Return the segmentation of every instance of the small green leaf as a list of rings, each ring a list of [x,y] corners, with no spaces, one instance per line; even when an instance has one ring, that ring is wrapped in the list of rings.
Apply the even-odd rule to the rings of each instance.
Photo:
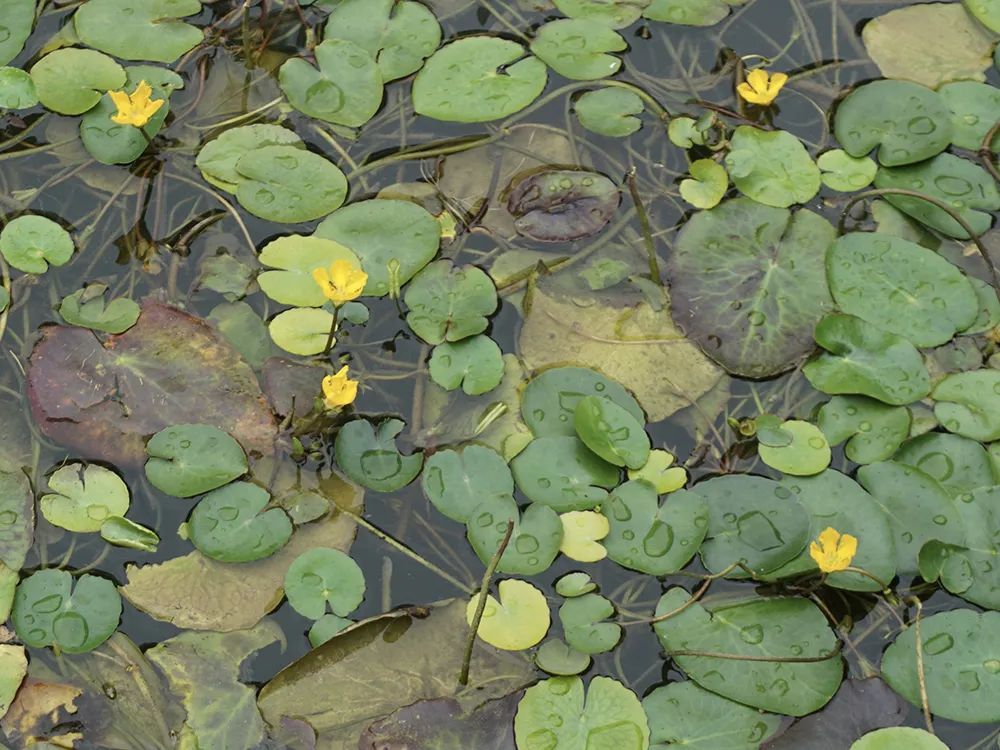
[[[0,109],[25,109],[33,107],[39,103],[36,87],[32,78],[27,72],[15,67],[0,67]]]
[[[833,149],[820,155],[817,160],[817,165],[821,171],[821,180],[828,188],[841,192],[852,192],[866,187],[871,184],[875,177],[878,167],[874,160],[866,156],[856,157],[850,155],[842,149]]]
[[[130,497],[128,487],[116,473],[102,466],[91,464],[71,463],[60,468],[48,478],[48,485],[52,493],[42,496],[39,501],[39,510],[49,523],[74,532],[97,532],[109,517],[124,516],[130,506]]]
[[[651,443],[642,423],[625,409],[608,399],[597,396],[588,396],[579,401],[574,413],[574,427],[577,435],[589,449],[609,463],[635,470],[644,466],[650,455]]]
[[[35,0],[8,0],[4,6],[3,27],[5,33],[0,44],[0,65],[5,65],[16,57],[20,53],[32,30],[34,24],[36,8]],[[0,717],[4,712],[0,711]]]
[[[446,390],[454,390],[460,386],[466,394],[474,396],[489,392],[498,386],[503,378],[504,368],[501,349],[492,339],[482,333],[455,343],[445,342],[435,347],[428,363],[429,374],[432,380]]]
[[[233,437],[213,426],[202,424],[185,424],[165,428],[152,437],[145,447],[149,458],[145,465],[146,476],[156,488],[174,497],[187,498],[213,490],[247,473],[247,459],[242,447]]]
[[[574,109],[583,127],[592,132],[611,137],[625,137],[638,131],[643,124],[636,115],[643,113],[645,108],[642,99],[634,92],[615,87],[606,87],[601,89],[585,92],[574,104]]]
[[[758,445],[758,455],[765,464],[783,473],[798,476],[810,476],[819,473],[828,467],[831,459],[831,450],[826,438],[818,427],[808,422],[797,420],[791,420],[783,422],[781,428],[792,436],[792,442],[785,446],[775,447],[762,444]]]
[[[559,616],[567,643],[574,649],[585,654],[596,654],[611,651],[622,638],[622,627],[616,623],[603,621],[612,618],[615,612],[613,604],[605,597],[592,593],[566,600],[559,609]]]
[[[64,48],[53,51],[34,64],[29,72],[35,84],[38,98],[46,108],[65,115],[79,115],[94,107],[109,90],[119,90],[125,85],[127,77],[124,69],[110,57],[94,50],[70,48]]]
[[[583,595],[595,590],[598,586],[592,580],[590,575],[584,572],[575,572],[564,575],[555,582],[556,593],[565,598],[570,598]]]
[[[603,502],[607,496],[606,490],[618,484],[619,470],[594,454],[577,437],[549,436],[535,439],[511,461],[511,468],[518,487],[530,500],[547,505],[559,513],[577,510],[588,510]]]
[[[535,664],[548,674],[558,676],[571,676],[579,674],[587,670],[591,663],[591,659],[588,655],[575,650],[560,639],[549,639],[540,646],[535,655]]]
[[[291,145],[269,145],[250,151],[238,159],[235,170],[243,179],[237,184],[236,194],[241,205],[254,215],[269,221],[288,223],[302,222],[320,218],[337,209],[345,200],[348,188],[345,176],[333,163],[319,155]]]
[[[624,51],[628,45],[621,35],[599,22],[581,19],[559,19],[545,24],[539,28],[531,45],[531,51],[560,75],[575,80],[595,80],[615,74],[621,66],[621,58],[606,53]]]
[[[265,124],[254,124],[225,130],[219,136],[203,145],[196,158],[196,165],[205,179],[213,185],[230,193],[235,193],[238,187],[246,178],[237,171],[236,165],[243,156],[259,148],[274,145],[288,145],[303,149],[305,145],[293,131],[277,125]]]
[[[404,300],[409,310],[406,320],[412,330],[429,344],[439,344],[445,341],[455,342],[484,331],[488,324],[487,317],[496,310],[498,303],[495,286],[486,273],[474,266],[455,267],[450,260],[439,260],[426,266],[406,288]]]
[[[1000,439],[1000,370],[982,369],[974,371],[951,374],[938,383],[931,395],[935,402],[934,411],[939,422],[950,432],[984,442],[989,442]]]
[[[220,562],[239,563],[248,562],[268,557],[286,544],[292,533],[292,524],[283,509],[269,506],[272,497],[265,489],[248,482],[234,482],[206,495],[193,510],[187,525],[189,538],[201,553]]]
[[[689,168],[691,179],[684,179],[679,186],[681,197],[690,204],[699,209],[709,209],[715,207],[723,198],[728,187],[728,177],[725,168],[712,159],[699,159],[692,163]]]
[[[860,465],[890,459],[909,434],[911,423],[911,412],[905,407],[887,405],[863,396],[835,396],[819,410],[817,425],[832,445],[838,445],[846,440],[845,453],[849,459]]]
[[[972,151],[978,151],[991,127],[1000,119],[1000,89],[978,81],[955,81],[941,86],[938,91],[951,111],[953,128],[952,143],[958,147]],[[994,152],[1000,150],[1000,135],[995,135],[990,146]]]
[[[290,605],[299,613],[311,619],[318,620],[325,615],[328,603],[334,615],[345,617],[355,610],[363,601],[366,587],[362,570],[352,558],[337,549],[317,548],[304,553],[293,561],[285,576],[284,589]]]
[[[57,223],[45,217],[36,215],[23,215],[8,222],[0,233],[0,253],[11,266],[26,273],[43,274],[50,266],[61,266],[70,260],[74,250],[74,243],[69,233]]]
[[[119,516],[113,516],[104,521],[101,525],[100,532],[102,538],[110,544],[131,549],[135,549],[151,553],[156,553],[160,538],[156,533],[141,525]]]
[[[542,592],[527,581],[508,579],[498,583],[499,600],[486,593],[487,601],[476,634],[482,640],[499,649],[517,651],[532,647],[543,639],[551,624],[548,605]],[[466,608],[466,621],[471,627],[483,593],[479,592],[471,597]]]
[[[381,422],[376,430],[369,421],[359,419],[346,424],[338,432],[335,443],[335,452],[338,465],[352,480],[366,487],[382,492],[393,492],[409,484],[420,472],[424,456],[420,453],[405,456],[400,454],[394,440],[406,425],[399,419],[388,419]]]
[[[336,260],[348,261],[354,267],[360,266],[360,261],[353,251],[335,241],[314,236],[310,237],[295,234],[275,239],[261,249],[258,259],[263,266],[280,270],[269,270],[259,274],[257,280],[263,293],[278,303],[300,307],[321,307],[327,300],[321,288],[312,277],[312,271],[318,268],[328,269]]]
[[[523,575],[536,575],[548,569],[559,553],[564,534],[562,522],[556,512],[551,508],[539,503],[530,504],[522,514],[511,495],[496,495],[486,497],[473,511],[467,524],[467,538],[479,558],[486,564],[493,558],[505,534],[509,521],[515,521],[510,543],[500,559],[497,570],[504,573]]]
[[[202,41],[204,32],[197,27],[176,19],[200,13],[203,5],[197,0],[88,0],[75,13],[73,19],[76,32],[85,44],[113,56],[128,60],[151,60],[170,64]]]
[[[514,491],[514,481],[506,462],[494,449],[472,443],[460,451],[452,449],[438,450],[427,458],[421,477],[422,491],[440,513],[460,523],[468,523],[476,509],[488,496],[511,497]]]
[[[6,715],[28,670],[28,663],[24,647],[19,645],[0,644],[0,719]]]
[[[383,82],[382,75],[374,59],[364,48],[347,39],[328,38],[313,49],[318,68],[301,58],[293,58],[286,61],[279,70],[279,82],[291,105],[308,116],[332,123],[352,127],[361,127],[376,113],[383,100]]]
[[[354,621],[328,613],[319,618],[310,628],[307,635],[313,648],[317,648],[348,627],[354,624]]]
[[[103,284],[91,284],[64,298],[59,306],[59,314],[69,324],[115,334],[121,333],[133,326],[137,322],[140,312],[139,305],[127,297],[116,298],[107,303],[104,298],[107,286]]]
[[[799,139],[784,130],[766,131],[745,125],[736,127],[730,141],[730,151],[725,160],[733,183],[743,194],[768,206],[784,208],[811,200],[820,189],[820,172]]]
[[[922,729],[906,727],[890,727],[876,730],[868,733],[852,744],[849,750],[948,750],[948,746],[942,742],[934,735]]]
[[[334,322],[333,315],[325,309],[307,308],[294,308],[280,313],[271,320],[268,326],[269,333],[274,343],[286,351],[302,356],[309,356],[323,352],[329,342],[331,346],[337,341],[329,335]]]
[[[599,396],[612,401],[633,416],[640,424],[645,423],[645,415],[635,398],[620,384],[593,369],[581,367],[554,367],[543,371],[533,378],[524,389],[521,399],[521,413],[525,423],[537,437],[554,435],[575,436],[574,415],[580,400],[591,395]]]

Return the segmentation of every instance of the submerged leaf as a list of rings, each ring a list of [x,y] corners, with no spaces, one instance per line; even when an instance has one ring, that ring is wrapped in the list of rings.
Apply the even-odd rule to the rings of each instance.
[[[535,172],[512,184],[507,203],[508,210],[515,220],[515,227],[520,235],[542,242],[563,242],[585,238],[602,230],[612,218],[619,205],[620,199],[618,187],[604,175],[595,172],[579,170],[545,170]]]

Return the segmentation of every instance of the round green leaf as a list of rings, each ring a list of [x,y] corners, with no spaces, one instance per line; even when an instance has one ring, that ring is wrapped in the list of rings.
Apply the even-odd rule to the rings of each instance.
[[[43,569],[22,580],[17,587],[11,619],[18,636],[24,644],[36,648],[52,646],[69,653],[80,653],[92,650],[104,642],[117,628],[121,614],[121,598],[113,582],[96,576],[84,575],[75,580],[69,572],[53,569]]]
[[[557,639],[550,639],[542,644],[538,649],[535,655],[535,663],[541,669],[551,675],[560,676],[571,676],[582,673],[588,669],[591,663],[589,655],[579,652],[567,645],[564,641]]]
[[[802,372],[815,388],[829,394],[857,394],[866,395],[888,404],[905,405],[921,399],[930,392],[930,378],[919,352],[909,341],[894,334],[883,331],[856,317],[848,315],[828,315],[816,325],[815,340],[827,351],[805,365]]]
[[[774,447],[762,444],[758,446],[758,455],[765,464],[783,473],[798,476],[809,476],[820,473],[829,466],[831,458],[831,450],[826,438],[819,428],[813,424],[798,420],[790,420],[782,423],[781,428],[792,436],[792,442],[785,446]]]
[[[618,484],[619,470],[594,454],[576,437],[548,436],[535,439],[511,461],[511,468],[518,488],[531,500],[548,506],[560,513],[576,510],[588,510],[602,503],[608,495],[607,490]]]
[[[343,173],[333,164],[321,156],[290,145],[270,145],[248,152],[236,162],[236,171],[243,179],[237,186],[236,194],[241,205],[254,215],[269,221],[289,223],[309,221],[329,214],[342,204],[347,194],[347,182]]]
[[[240,184],[245,178],[237,171],[236,166],[240,159],[246,154],[263,147],[273,145],[289,145],[304,149],[305,145],[293,131],[277,125],[265,124],[256,124],[228,129],[202,147],[197,155],[196,164],[204,178],[213,185],[234,194]]]
[[[114,516],[109,518],[101,524],[100,533],[102,538],[110,544],[121,547],[152,553],[156,553],[160,538],[156,533],[141,525],[119,516]]]
[[[365,296],[384,296],[389,294],[393,281],[401,287],[434,258],[439,248],[441,228],[437,221],[428,211],[412,202],[402,200],[372,199],[353,203],[336,211],[317,226],[315,236],[333,240],[351,249],[360,259],[361,267],[369,276],[364,292]]]
[[[987,723],[1000,722],[1000,612],[976,613],[966,608],[923,617],[920,630],[923,668],[930,711],[936,716],[968,723]],[[912,626],[903,631],[882,657],[882,675],[889,685],[916,707],[921,705],[916,648],[916,628]]]
[[[948,747],[935,736],[924,730],[910,727],[889,727],[870,732],[851,745],[850,750],[948,750]]]
[[[596,654],[611,651],[622,638],[622,627],[615,622],[602,622],[613,617],[616,610],[610,600],[597,594],[589,593],[584,595],[566,600],[559,609],[559,616],[567,643],[575,650],[587,654]]]
[[[30,75],[25,71],[12,67],[0,67],[0,109],[26,109],[37,105],[39,101],[35,85]]]
[[[72,115],[82,114],[96,105],[109,90],[119,90],[126,84],[126,71],[110,57],[94,50],[70,48],[62,48],[51,52],[33,65],[29,72],[35,84],[39,100],[47,108],[61,114]]]
[[[281,312],[270,321],[268,329],[273,342],[286,351],[302,356],[309,356],[323,352],[329,340],[329,333],[334,322],[333,314],[325,310],[312,308],[297,308]]]
[[[366,420],[359,419],[346,424],[338,432],[335,443],[335,452],[338,465],[351,479],[365,487],[382,492],[393,492],[407,485],[420,473],[424,456],[418,452],[407,456],[400,454],[395,444],[395,439],[405,425],[400,419],[387,419],[380,423],[377,430]]]
[[[1000,0],[962,0],[964,6],[973,16],[985,26],[995,32],[1000,33]]]
[[[197,0],[87,0],[74,15],[75,30],[85,44],[113,56],[129,60],[151,60],[170,64],[203,40],[203,33],[200,29],[177,19],[202,12],[202,4]]]
[[[618,750],[647,750],[649,743],[648,723],[639,700],[634,693],[616,680],[598,675],[589,683],[585,703],[583,681],[577,677],[555,677],[543,680],[526,690],[518,706],[514,727],[518,750],[581,750],[595,737],[606,747]]]
[[[461,450],[447,449],[437,451],[427,458],[421,477],[421,485],[424,493],[438,511],[447,517],[462,523],[469,522],[475,509],[489,496],[512,497],[514,490],[513,477],[504,459],[493,449],[483,446],[471,444]]]
[[[405,289],[404,300],[409,310],[406,319],[409,326],[417,335],[430,344],[439,344],[445,341],[455,342],[484,331],[488,324],[487,317],[497,309],[498,301],[495,286],[487,274],[475,266],[454,267],[450,260],[440,260],[426,266]]]
[[[989,453],[979,442],[955,435],[931,432],[907,441],[894,456],[895,461],[915,468],[931,476],[955,498],[979,488],[995,485],[997,479]]]
[[[574,413],[574,427],[577,435],[589,449],[609,463],[634,469],[638,469],[645,465],[650,453],[651,443],[642,423],[625,409],[608,399],[597,396],[588,396],[579,401]]]
[[[897,406],[890,406],[863,396],[835,396],[819,410],[817,425],[831,445],[838,445],[846,440],[845,453],[848,458],[858,464],[865,464],[890,459],[909,434],[912,418],[908,408]]]
[[[0,65],[5,65],[16,57],[21,51],[31,33],[35,18],[36,7],[35,0],[6,0],[4,7],[3,23],[0,27]],[[5,712],[0,711],[0,717]]]
[[[874,148],[879,147],[877,158],[880,163],[887,166],[903,165],[921,161],[940,153],[950,143],[952,134],[951,117],[946,103],[938,94],[922,85],[906,81],[874,81],[857,88],[843,100],[837,108],[834,123],[834,131],[837,139],[849,156],[864,157]]]
[[[709,521],[706,540],[700,547],[701,561],[710,572],[719,573],[739,561],[758,574],[765,574],[775,570],[800,554],[809,540],[810,515],[790,490],[775,481],[751,475],[723,475],[697,484],[694,491],[703,498],[708,507]],[[732,578],[746,578],[747,574],[737,567],[727,575]]]
[[[553,0],[554,4],[559,11],[571,18],[588,20],[599,23],[612,28],[622,28],[630,25],[640,17],[644,8],[649,4],[649,0]]]
[[[213,426],[202,424],[186,424],[172,426],[160,431],[150,439],[145,448],[150,459],[145,464],[146,476],[154,486],[167,494],[181,498],[190,497],[213,490],[245,474],[248,468],[246,456],[240,444],[228,434]]]
[[[615,87],[606,87],[601,89],[586,92],[575,101],[574,108],[582,126],[594,133],[611,137],[624,137],[636,132],[641,128],[641,120],[635,116],[644,112],[645,107],[641,98],[634,92]]]
[[[121,333],[130,328],[137,322],[140,312],[140,306],[130,298],[122,297],[106,302],[104,298],[107,287],[103,284],[94,284],[86,287],[63,298],[59,308],[59,315],[69,324],[115,334]]]
[[[547,81],[546,65],[534,56],[526,56],[526,49],[517,43],[497,37],[474,36],[460,39],[446,45],[429,58],[414,80],[412,98],[415,112],[440,120],[463,122],[483,122],[504,118],[526,107],[540,95]]]
[[[258,259],[262,265],[280,270],[263,272],[256,277],[262,291],[275,302],[302,307],[321,307],[327,300],[322,290],[312,277],[312,271],[318,268],[327,269],[334,261],[343,260],[359,267],[359,259],[351,250],[332,240],[314,236],[291,235],[276,239],[266,245],[260,252]]]
[[[229,563],[249,562],[270,556],[286,544],[292,533],[292,524],[283,509],[275,507],[267,509],[271,499],[269,492],[254,484],[246,482],[234,482],[206,495],[193,510],[187,526],[189,538],[198,550],[210,558]]]
[[[989,130],[1000,118],[1000,90],[987,84],[974,81],[958,81],[941,86],[938,92],[952,112],[952,123],[953,127],[952,144],[971,151],[978,151]],[[1000,150],[1000,134],[997,134],[990,145],[994,151]]]
[[[313,648],[317,648],[348,627],[354,624],[352,620],[344,618],[331,614],[326,614],[314,623],[308,632],[309,641]]]
[[[584,572],[569,573],[559,578],[555,583],[556,592],[561,596],[565,598],[570,598],[583,595],[592,591],[596,590],[597,586],[592,580],[590,575]]]
[[[621,66],[621,58],[606,53],[624,51],[628,45],[621,35],[599,22],[579,19],[559,19],[545,24],[539,28],[531,45],[531,51],[560,75],[575,80],[595,80],[615,74]]]
[[[782,208],[811,200],[820,189],[820,171],[798,138],[785,131],[766,131],[744,125],[736,128],[732,136],[726,162],[733,184],[745,195],[766,205]]]
[[[939,422],[950,432],[984,442],[1000,439],[1000,370],[982,369],[974,371],[951,374],[938,383],[931,395],[935,401],[934,412]]]
[[[333,38],[322,42],[313,50],[318,68],[301,58],[293,58],[284,63],[279,70],[279,82],[291,105],[306,115],[332,123],[353,127],[361,127],[379,110],[383,97],[383,80],[378,66],[372,56],[362,47],[347,39]]]
[[[339,550],[330,548],[314,548],[298,556],[289,567],[284,580],[284,589],[290,605],[299,613],[311,619],[318,620],[325,615],[328,603],[334,615],[345,617],[355,610],[363,601],[366,587],[362,570],[352,558]]]
[[[432,380],[447,391],[455,390],[461,385],[464,392],[469,395],[478,395],[489,392],[498,386],[504,374],[504,367],[501,348],[487,335],[480,334],[456,343],[446,342],[435,347],[428,363],[429,374]]]
[[[836,149],[825,152],[817,158],[817,165],[821,171],[821,182],[831,189],[841,192],[854,192],[870,185],[874,179],[878,168],[876,163],[870,158],[866,156],[856,157],[850,155],[842,149]]]
[[[128,487],[116,473],[102,466],[71,463],[60,468],[47,479],[50,492],[39,499],[39,510],[49,523],[74,532],[97,532],[109,517],[125,515],[130,505],[130,497]]]
[[[610,400],[627,411],[641,424],[645,424],[645,415],[635,398],[621,385],[593,369],[580,367],[555,367],[542,372],[532,379],[525,388],[521,400],[521,415],[526,425],[539,437],[556,435],[575,436],[574,417],[577,406],[584,397],[595,395]]]
[[[45,217],[36,215],[23,215],[8,222],[0,233],[0,253],[11,266],[26,273],[40,274],[45,272],[50,264],[54,266],[61,266],[68,262],[74,252],[74,243],[69,233],[57,223]]]
[[[643,16],[651,20],[691,26],[711,26],[724,19],[729,13],[732,6],[741,4],[744,0],[652,0],[647,9],[643,12]]]
[[[678,745],[693,750],[758,750],[762,742],[780,727],[780,717],[765,713],[729,700],[701,688],[694,681],[672,682],[655,689],[643,699],[642,704],[650,722],[651,740],[658,747]]]
[[[612,560],[625,567],[660,577],[681,570],[694,556],[708,531],[708,509],[703,498],[695,492],[677,491],[660,501],[654,488],[646,482],[636,480],[627,482],[616,488],[602,505],[602,512],[609,521],[610,531],[602,542]]]
[[[510,543],[501,557],[497,568],[499,572],[522,575],[536,575],[548,569],[558,554],[563,537],[563,525],[556,512],[543,504],[536,503],[528,506],[523,514],[519,513],[518,507],[510,495],[492,494],[474,509],[467,524],[467,538],[476,553],[485,565],[493,558],[505,534],[509,521],[513,519],[515,523]]]
[[[728,176],[724,167],[712,159],[699,159],[692,163],[689,168],[691,179],[686,179],[681,182],[679,188],[681,197],[696,208],[703,209],[714,208],[723,198],[728,187]]]

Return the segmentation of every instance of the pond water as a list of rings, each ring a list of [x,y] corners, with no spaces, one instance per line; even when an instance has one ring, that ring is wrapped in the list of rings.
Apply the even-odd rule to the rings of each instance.
[[[0,632],[1,745],[98,748],[516,748],[520,750],[604,747],[697,747],[848,748],[867,731],[899,725],[932,730],[950,749],[1000,748],[1000,584],[992,561],[1000,552],[1000,410],[995,353],[1000,314],[988,261],[997,197],[987,131],[1000,117],[1000,73],[993,66],[1000,4],[856,0],[410,1],[179,0],[0,1],[0,247],[0,574],[0,615],[19,580],[13,613]],[[524,579],[539,589],[552,627],[539,657],[540,637],[503,654],[479,644],[467,689],[457,683],[467,635],[463,614],[501,540],[516,480],[521,517],[495,580]],[[365,293],[335,310],[309,272],[343,258],[368,272]],[[860,538],[853,569],[820,577],[807,549],[827,525]],[[610,558],[590,563],[565,555],[571,511],[605,522]],[[168,103],[143,128],[115,123],[110,89],[132,93],[141,79]],[[772,104],[752,105],[735,87],[755,68],[790,76]],[[281,596],[291,562],[310,548],[349,552],[365,584],[343,554],[298,574],[297,607]],[[361,390],[344,408],[326,408],[320,381],[346,364]],[[482,638],[528,640],[539,613],[510,593],[510,625]],[[246,483],[212,505],[200,497],[240,478],[267,490],[257,507]],[[654,467],[635,428],[645,426],[651,446],[676,458],[671,474]],[[309,632],[318,618],[330,630],[374,618],[314,649]],[[579,685],[551,674],[581,675],[593,701],[584,708],[559,698]],[[924,733],[856,747],[939,748]],[[568,573],[588,573],[597,592],[570,597]],[[657,490],[601,459],[666,482],[657,516]],[[203,422],[234,435],[236,458],[224,434],[169,429]],[[44,569],[76,576],[73,603],[68,580],[32,578]],[[478,442],[491,450],[475,459],[453,450]],[[398,434],[371,433],[386,418],[400,419]],[[23,49],[9,41],[35,12]],[[343,213],[379,198],[378,211]],[[865,88],[884,78],[910,88]],[[491,39],[480,49],[449,45]]]

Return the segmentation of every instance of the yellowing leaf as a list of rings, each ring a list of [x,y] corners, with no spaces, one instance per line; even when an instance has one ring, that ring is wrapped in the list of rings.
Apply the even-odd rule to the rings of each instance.
[[[628,471],[629,480],[644,480],[653,486],[658,494],[665,494],[683,488],[687,480],[687,471],[682,467],[673,465],[675,458],[672,454],[664,450],[652,450],[646,463],[640,469]]]
[[[500,601],[488,594],[483,616],[477,633],[480,638],[496,648],[513,651],[527,649],[539,643],[544,637],[550,626],[550,613],[544,594],[532,584],[519,580],[510,579],[499,582]],[[481,594],[477,593],[469,602],[466,613],[468,624],[472,624]]]
[[[581,562],[596,562],[607,556],[607,549],[597,541],[607,536],[610,530],[609,520],[602,514],[592,511],[572,511],[560,515],[564,532],[560,550],[563,554],[572,559]]]

